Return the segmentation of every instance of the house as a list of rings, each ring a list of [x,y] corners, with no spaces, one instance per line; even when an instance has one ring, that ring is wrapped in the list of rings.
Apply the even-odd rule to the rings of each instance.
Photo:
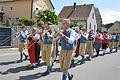
[[[95,8],[95,13],[97,25],[97,30],[103,30],[102,25],[102,18],[100,12],[98,8]]]
[[[18,19],[19,17],[23,17],[35,19],[36,18],[39,11],[47,9],[52,10],[54,10],[54,7],[51,1],[52,0],[0,0],[0,21],[9,19],[10,20],[14,21]]]
[[[60,13],[59,12],[59,16],[60,20],[65,18],[69,18],[71,21],[76,23],[80,26],[87,29],[87,31],[91,30],[92,28],[95,32],[97,30],[97,26],[96,15],[95,10],[96,12],[94,5],[95,4],[88,4],[80,5],[76,5],[76,4],[75,2],[73,6],[64,6]]]
[[[120,33],[120,21],[116,21],[108,30],[108,33]]]

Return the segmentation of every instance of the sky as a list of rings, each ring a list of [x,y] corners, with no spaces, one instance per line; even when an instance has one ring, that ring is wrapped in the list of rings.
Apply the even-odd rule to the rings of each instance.
[[[114,23],[116,21],[120,21],[120,0],[52,0],[53,6],[54,4],[56,14],[58,15],[63,7],[65,6],[69,6],[73,5],[74,1],[75,3],[76,1],[77,5],[90,4],[94,4],[95,7],[99,8],[99,10],[101,14],[103,22],[103,24],[112,23],[113,22]]]

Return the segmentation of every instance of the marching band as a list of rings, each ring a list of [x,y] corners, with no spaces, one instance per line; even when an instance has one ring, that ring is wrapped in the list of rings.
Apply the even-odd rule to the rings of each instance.
[[[26,61],[29,56],[30,65],[28,66],[28,70],[29,69],[37,67],[40,63],[40,55],[41,55],[41,59],[46,63],[47,67],[45,74],[47,75],[50,74],[51,71],[54,65],[58,52],[59,52],[59,59],[61,71],[63,72],[62,79],[63,80],[67,80],[67,76],[69,80],[72,80],[73,76],[73,74],[70,74],[68,70],[70,69],[70,66],[74,65],[74,61],[75,61],[74,57],[78,57],[75,55],[80,55],[82,59],[80,61],[79,59],[80,63],[81,64],[85,63],[86,60],[91,60],[92,57],[98,57],[100,54],[101,49],[103,50],[103,54],[101,55],[106,55],[104,54],[108,53],[113,53],[114,48],[116,53],[120,44],[120,34],[109,34],[105,32],[103,34],[102,32],[98,30],[95,32],[92,30],[91,29],[88,33],[86,29],[82,29],[79,31],[74,30],[76,29],[69,28],[70,21],[69,19],[65,19],[62,21],[63,25],[63,30],[59,30],[56,25],[54,29],[51,28],[49,23],[45,23],[44,26],[44,27],[40,33],[37,28],[33,28],[32,31],[33,32],[29,35],[28,31],[26,30],[25,26],[20,27],[21,29],[20,33],[19,33],[15,36],[19,38],[19,44],[20,60],[17,62],[22,62],[23,60],[23,56],[24,54],[25,58]],[[28,51],[28,56],[24,53],[23,49],[27,47]],[[60,51],[58,51],[59,46],[61,46]],[[58,42],[60,42],[60,45],[58,45]],[[107,52],[107,50],[109,47],[109,51]],[[96,56],[94,53],[96,50]],[[28,44],[28,47],[25,45]],[[85,56],[88,55],[87,57]],[[41,54],[40,53],[41,50]]]

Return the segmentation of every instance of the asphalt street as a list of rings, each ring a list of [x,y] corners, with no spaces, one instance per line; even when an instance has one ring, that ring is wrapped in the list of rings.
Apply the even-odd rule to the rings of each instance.
[[[0,80],[61,80],[61,78],[62,72],[60,71],[59,62],[59,61],[56,62],[50,75],[45,76],[41,75],[45,72],[46,68],[46,65],[42,61],[39,67],[32,70],[27,69],[27,65],[29,64],[29,60],[25,61],[21,63],[16,63],[16,62],[19,58],[19,53],[16,48],[9,49],[0,49]],[[120,80],[120,49],[117,53],[107,54],[103,56],[101,56],[94,58],[93,57],[91,61],[86,61],[85,64],[80,65],[76,65],[76,67],[70,69],[70,72],[73,73],[74,77],[73,80]]]

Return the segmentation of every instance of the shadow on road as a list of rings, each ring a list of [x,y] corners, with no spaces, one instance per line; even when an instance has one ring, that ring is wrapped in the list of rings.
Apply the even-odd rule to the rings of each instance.
[[[38,73],[34,74],[25,76],[20,76],[18,80],[31,80],[36,79],[47,76],[48,75],[42,75],[45,73]]]
[[[38,73],[30,75],[24,76],[20,76],[18,80],[31,80],[36,79],[47,76],[48,75],[50,74],[47,74],[44,72],[40,73]],[[51,72],[51,73],[54,72],[61,72],[60,69],[61,68],[54,68]]]
[[[15,61],[12,61],[8,62],[0,62],[0,65],[4,65],[15,64]]]
[[[11,68],[4,72],[1,72],[0,74],[5,75],[11,73],[17,73],[21,71],[27,71],[27,69],[28,71],[27,66],[22,66],[15,68]]]

